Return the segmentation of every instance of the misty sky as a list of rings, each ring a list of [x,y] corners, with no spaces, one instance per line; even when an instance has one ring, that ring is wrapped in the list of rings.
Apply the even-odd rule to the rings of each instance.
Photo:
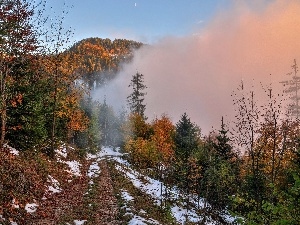
[[[117,38],[127,38],[152,44],[136,52],[133,62],[123,68],[116,80],[105,88],[94,93],[94,98],[102,99],[105,94],[108,102],[120,108],[125,102],[130,90],[126,89],[132,76],[137,70],[145,75],[145,82],[148,87],[146,99],[147,103],[146,115],[151,119],[164,113],[169,115],[175,123],[185,111],[202,129],[205,135],[213,128],[219,129],[222,115],[228,123],[234,119],[234,109],[231,95],[243,80],[246,93],[254,89],[257,93],[256,98],[260,101],[264,100],[266,96],[258,92],[262,85],[279,93],[282,92],[279,82],[290,78],[285,75],[291,71],[291,66],[294,59],[300,61],[300,0],[294,0],[187,0],[98,0],[66,0],[66,5],[73,5],[65,22],[76,30],[74,38],[78,40],[86,37]],[[63,4],[61,0],[51,0],[51,4],[56,5],[51,11],[57,13]]]

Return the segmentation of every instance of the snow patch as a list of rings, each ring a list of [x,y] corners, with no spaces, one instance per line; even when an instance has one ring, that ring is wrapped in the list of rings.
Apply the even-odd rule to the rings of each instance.
[[[67,156],[67,149],[65,145],[62,145],[60,148],[55,150],[55,151],[58,155],[63,157],[66,158]]]
[[[128,225],[148,225],[142,221],[144,221],[144,219],[143,218],[138,216],[133,216],[135,217],[131,219],[128,223]]]
[[[95,159],[99,157],[97,156],[99,155],[95,154],[88,153],[86,157],[87,160]]]
[[[146,219],[142,217],[135,215],[128,223],[128,225],[146,225],[150,223],[151,224],[159,225],[161,224],[157,221],[151,218],[150,219]]]
[[[120,152],[120,148],[116,148],[114,149],[111,147],[102,147],[100,151],[95,154],[89,154],[91,153],[87,154],[87,155],[86,159],[88,160],[95,159],[100,160],[106,157],[119,157],[124,155],[124,154]]]
[[[27,212],[28,213],[33,213],[37,210],[38,204],[34,203],[28,203],[27,205],[26,203],[25,209]]]
[[[141,209],[139,213],[144,214],[148,213],[144,210],[142,209]]]
[[[87,173],[88,177],[92,178],[94,177],[98,177],[100,172],[100,168],[97,162],[93,162],[90,166]]]
[[[187,221],[194,222],[194,223],[198,222],[202,220],[202,216],[201,218],[195,211],[191,209],[188,211],[182,207],[177,206],[173,206],[171,209],[172,214],[175,219],[179,222],[183,224]],[[208,225],[211,223],[205,223]]]
[[[194,223],[198,223],[203,221],[204,217],[202,215],[198,215],[196,210],[197,206],[201,209],[208,205],[205,204],[205,199],[202,198],[198,199],[196,195],[189,195],[190,201],[190,207],[187,211],[185,204],[178,202],[179,197],[187,197],[182,195],[176,187],[172,188],[167,187],[161,182],[159,180],[153,179],[138,172],[132,169],[130,163],[121,157],[125,155],[119,151],[121,149],[113,149],[110,147],[103,147],[100,152],[94,154],[88,154],[87,159],[92,159],[98,161],[102,160],[104,158],[110,158],[116,162],[115,168],[123,174],[127,179],[131,181],[134,186],[139,189],[146,194],[151,196],[154,200],[155,204],[160,205],[161,200],[163,192],[168,188],[168,190],[170,200],[174,200],[170,207],[171,213],[174,218],[180,224],[185,224],[187,220]],[[126,202],[124,206],[126,210],[126,214],[134,217],[129,221],[128,225],[160,224],[159,222],[151,218],[147,219],[142,217],[148,213],[141,209],[138,213],[138,215],[133,215],[135,210],[130,208],[126,203],[135,200],[126,190],[121,190],[121,196]],[[229,222],[236,220],[226,212],[220,213],[220,216]],[[216,220],[215,222],[211,217],[206,217],[206,225],[213,225],[218,224]],[[96,163],[92,163],[88,174],[93,175],[93,169],[97,170],[96,169]]]
[[[19,204],[18,206],[16,199],[15,201],[15,198],[13,199],[11,204],[13,208],[19,208]]]
[[[74,220],[75,225],[82,225],[88,220]]]
[[[122,198],[126,201],[133,201],[134,199],[127,191],[123,190],[122,189],[121,195],[122,193]]]
[[[58,193],[62,191],[62,189],[58,186],[60,185],[59,182],[50,175],[48,175],[47,183],[48,181],[50,184],[49,188],[48,186],[48,191],[54,193]]]
[[[106,156],[115,156],[113,157],[119,156],[123,156],[123,153],[120,153],[120,148],[112,149],[114,148],[108,147],[102,147],[101,151],[99,152],[99,156],[102,158]]]
[[[20,155],[19,154],[19,151],[12,147],[6,144],[5,143],[3,147],[9,149],[10,153],[16,156]]]
[[[113,159],[121,164],[114,167],[119,171],[123,173],[125,177],[126,177],[131,181],[134,186],[152,197],[157,205],[160,205],[160,201],[162,197],[162,193],[168,188],[161,182],[144,175],[130,168],[130,164],[125,160],[116,157]],[[195,209],[192,205],[197,206],[197,205],[201,208],[205,208],[204,199],[201,198],[198,203],[198,199],[197,196],[189,195],[191,205],[192,207],[187,211],[185,205],[175,204],[171,205],[171,211],[172,215],[180,224],[184,224],[187,220],[192,222],[197,223],[203,220],[202,216],[197,214]],[[169,197],[176,202],[179,196],[179,192],[176,188],[168,189]],[[236,220],[227,213],[221,215],[225,220],[230,222]],[[206,223],[209,225],[218,224],[214,221],[210,217],[206,220],[210,220],[211,221]],[[124,195],[127,194],[122,192],[122,197],[125,198]],[[132,223],[133,221],[133,225],[135,221],[133,218]]]
[[[74,160],[72,161],[67,161],[63,162],[66,163],[69,167],[70,169],[71,170],[67,171],[74,175],[77,176],[81,176],[80,169],[81,164],[78,162]]]
[[[125,171],[122,167],[117,165],[116,168],[118,170],[122,172],[130,179],[134,186],[141,190],[147,194],[148,194],[157,200],[156,202],[159,206],[160,202],[161,194],[161,188],[165,188],[163,184],[160,182],[151,178],[144,176],[144,180],[145,178],[146,182],[141,181],[138,177],[139,177],[143,176],[139,173],[128,168],[128,171]]]
[[[67,156],[67,148],[65,144],[64,144],[59,148],[54,151],[56,152],[58,157],[57,156],[57,161],[68,165],[70,169],[66,171],[76,176],[81,176],[80,169],[81,164],[78,162],[74,160],[72,161],[65,161],[61,159],[64,158],[64,160]],[[72,147],[68,146],[69,149],[73,149]]]

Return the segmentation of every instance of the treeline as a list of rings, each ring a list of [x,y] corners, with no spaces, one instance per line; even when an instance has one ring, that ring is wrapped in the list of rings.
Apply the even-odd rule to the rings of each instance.
[[[176,187],[180,189],[182,194],[181,200],[188,209],[191,204],[195,204],[193,199],[198,198],[198,202],[204,199],[204,207],[199,207],[199,213],[219,218],[221,224],[227,223],[219,216],[224,209],[230,212],[237,218],[235,223],[240,224],[298,224],[300,220],[300,174],[299,119],[295,113],[298,99],[292,98],[292,104],[282,99],[290,100],[288,95],[279,96],[274,94],[271,88],[265,90],[267,102],[260,105],[254,91],[246,92],[243,83],[233,95],[236,117],[231,130],[220,117],[220,128],[206,136],[201,135],[201,129],[184,113],[175,125],[165,114],[149,123],[144,115],[145,107],[144,101],[146,93],[142,74],[138,73],[131,80],[132,94],[127,98],[131,111],[125,131],[125,151],[129,153],[128,158],[136,168],[145,171],[164,182],[167,186],[166,190],[163,190],[161,204],[162,209],[167,210],[171,187]]]

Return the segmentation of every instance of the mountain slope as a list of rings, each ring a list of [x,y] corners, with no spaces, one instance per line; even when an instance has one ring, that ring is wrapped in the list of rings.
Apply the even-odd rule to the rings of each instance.
[[[120,69],[122,63],[127,63],[132,60],[134,51],[140,48],[143,44],[135,41],[123,39],[116,39],[113,41],[109,39],[93,38],[88,38],[80,41],[73,45],[67,52],[68,53],[76,54],[78,60],[80,73],[83,74],[83,80],[87,83],[90,88],[101,86],[105,82],[113,78]]]

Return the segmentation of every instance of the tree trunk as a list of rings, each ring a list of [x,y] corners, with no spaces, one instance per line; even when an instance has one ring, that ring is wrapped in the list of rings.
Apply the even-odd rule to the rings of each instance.
[[[7,112],[6,97],[5,88],[6,90],[5,80],[5,76],[3,76],[2,70],[1,72],[1,135],[0,144],[0,148],[3,149],[4,145],[5,138],[6,132],[6,128]]]
[[[1,116],[1,133],[0,148],[3,149],[4,145],[6,130],[6,105],[3,101],[2,108],[3,107],[1,111],[2,111]],[[3,98],[1,99],[3,100]]]
[[[49,154],[50,157],[54,158],[55,143],[55,139],[56,121],[56,114],[57,96],[57,82],[58,80],[57,75],[58,73],[57,68],[58,66],[56,65],[55,83],[54,92],[53,103],[52,120],[51,140],[51,148]]]

